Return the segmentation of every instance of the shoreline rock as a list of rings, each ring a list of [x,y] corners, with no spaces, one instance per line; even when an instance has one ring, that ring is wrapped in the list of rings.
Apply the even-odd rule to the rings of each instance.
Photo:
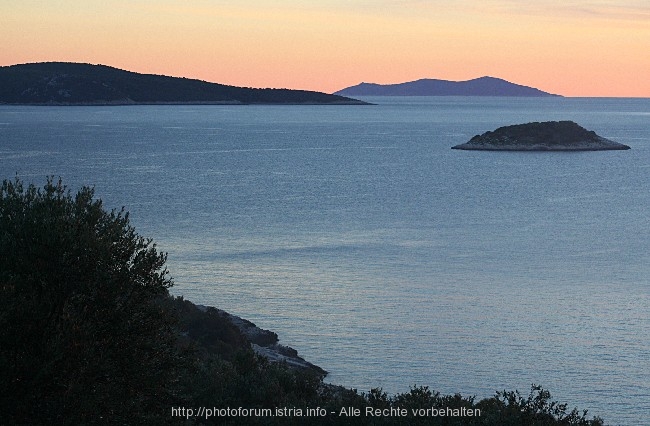
[[[217,308],[201,305],[194,305],[201,311],[206,312],[213,310],[233,324],[249,342],[251,347],[256,354],[264,356],[271,362],[286,362],[287,366],[297,369],[312,371],[324,377],[329,373],[320,367],[307,361],[298,355],[298,351],[293,348],[279,344],[279,339],[277,333],[264,329],[260,328],[250,321],[229,313]]]
[[[547,122],[535,122],[501,127],[493,131],[489,131],[473,137],[466,143],[454,146],[451,149],[468,150],[511,151],[590,151],[613,150],[627,150],[631,147],[610,140],[598,135],[594,132],[587,130],[572,121],[551,121]]]

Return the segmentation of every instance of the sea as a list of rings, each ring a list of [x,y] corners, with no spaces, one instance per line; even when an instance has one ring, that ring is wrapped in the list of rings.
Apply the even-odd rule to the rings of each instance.
[[[175,284],[171,292],[199,304],[218,307],[278,333],[281,342],[330,373],[324,381],[367,392],[379,387],[390,394],[408,392],[412,386],[425,386],[442,393],[487,398],[502,390],[518,390],[526,397],[533,383],[550,390],[553,399],[601,417],[610,425],[649,424],[650,403],[650,99],[604,98],[379,97],[362,99],[374,105],[126,106],[58,107],[0,106],[0,177],[43,185],[48,176],[60,177],[73,192],[84,185],[93,186],[107,209],[125,207],[138,233],[155,241],[159,250],[168,253],[167,265]],[[580,152],[487,152],[450,150],[475,135],[506,125],[547,120],[572,120],[600,135],[632,147],[626,151]]]

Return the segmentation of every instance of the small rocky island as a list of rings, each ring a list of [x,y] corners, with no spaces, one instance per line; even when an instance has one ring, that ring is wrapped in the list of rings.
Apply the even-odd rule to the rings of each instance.
[[[501,127],[473,137],[466,143],[454,146],[451,149],[470,150],[513,151],[589,151],[612,150],[626,150],[630,147],[599,136],[595,132],[587,130],[572,121],[550,121],[548,122],[535,122]]]

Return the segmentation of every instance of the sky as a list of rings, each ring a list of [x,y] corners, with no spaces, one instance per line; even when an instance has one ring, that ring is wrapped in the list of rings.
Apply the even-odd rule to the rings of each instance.
[[[0,0],[0,65],[52,61],[63,61],[102,64],[137,72],[193,78],[237,86],[289,88],[332,92],[362,82],[389,84],[428,78],[462,81],[488,75],[565,96],[650,97],[650,0],[243,0]]]

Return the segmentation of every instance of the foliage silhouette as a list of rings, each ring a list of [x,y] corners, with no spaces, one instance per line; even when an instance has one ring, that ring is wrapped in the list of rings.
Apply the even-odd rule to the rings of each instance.
[[[98,411],[115,419],[127,419],[168,406],[173,399],[173,378],[178,365],[174,340],[173,318],[165,312],[158,300],[167,294],[172,283],[164,266],[166,255],[158,253],[151,241],[137,235],[129,223],[128,212],[104,211],[101,200],[93,200],[93,190],[85,186],[73,197],[60,182],[49,178],[42,190],[31,185],[27,188],[17,179],[3,182],[0,195],[0,381],[1,390],[0,410],[4,415],[3,421],[22,423],[60,422],[77,423],[96,419]]]

